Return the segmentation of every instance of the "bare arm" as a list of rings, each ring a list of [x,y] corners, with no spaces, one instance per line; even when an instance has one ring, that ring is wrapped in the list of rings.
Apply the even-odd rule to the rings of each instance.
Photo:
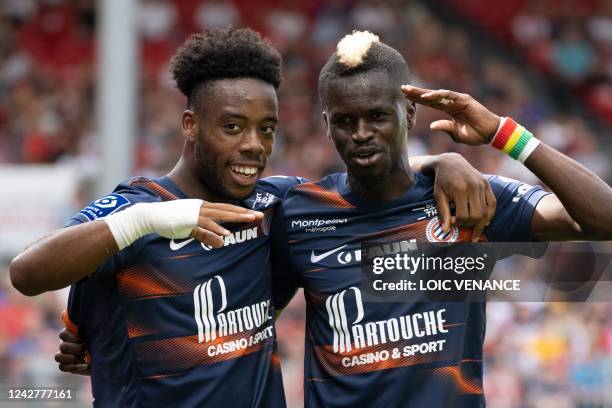
[[[538,205],[532,221],[532,233],[537,240],[612,240],[612,213],[609,209],[612,204],[612,189],[602,180],[593,173],[577,162],[545,144],[540,144],[532,154],[525,160],[525,165],[555,193],[543,198]]]
[[[585,167],[554,149],[541,143],[527,159],[524,164],[555,193],[546,197],[539,202],[532,220],[532,234],[538,240],[598,239],[603,240],[612,240],[612,213],[608,210],[612,199],[612,188]],[[443,111],[451,115],[451,120],[439,120],[431,124],[431,129],[445,131],[457,142],[472,145],[488,144],[498,129],[500,118],[468,95],[445,90],[433,91],[409,86],[401,88],[408,99]]]
[[[93,272],[110,257],[118,252],[119,248],[117,238],[111,231],[107,222],[100,220],[58,230],[40,239],[28,247],[12,261],[9,268],[11,280],[14,287],[25,295],[32,296],[48,291],[60,289],[78,281]],[[228,231],[216,222],[248,222],[264,218],[262,213],[227,204],[204,203],[199,207],[194,207],[193,220],[183,224],[184,203],[196,200],[176,200],[159,203],[140,203],[120,213],[114,214],[109,217],[121,217],[126,220],[135,214],[138,218],[138,228],[143,231],[131,241],[150,233],[155,233],[168,238],[186,238],[190,236],[210,246],[219,247],[223,245],[223,235],[229,235]]]
[[[51,290],[60,289],[80,280],[92,273],[107,259],[116,253],[118,249],[112,234],[106,223],[101,220],[54,231],[35,242],[27,248],[12,261],[9,268],[11,280],[14,287],[25,295],[32,296]]]

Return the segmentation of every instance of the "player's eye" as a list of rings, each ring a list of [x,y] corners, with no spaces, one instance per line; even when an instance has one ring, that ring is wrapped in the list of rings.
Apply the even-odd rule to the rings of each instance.
[[[342,115],[341,116],[337,116],[333,118],[332,124],[339,127],[344,128],[348,127],[352,125],[352,120],[350,116]]]
[[[240,126],[236,123],[226,123],[228,124],[224,124],[223,127],[226,132],[226,133],[233,134],[238,134],[242,130]]]
[[[370,115],[371,119],[375,121],[379,121],[383,120],[387,118],[387,112],[377,111],[375,112],[374,112]]]
[[[274,125],[266,125],[261,128],[261,132],[265,135],[273,136],[276,132],[276,126]]]

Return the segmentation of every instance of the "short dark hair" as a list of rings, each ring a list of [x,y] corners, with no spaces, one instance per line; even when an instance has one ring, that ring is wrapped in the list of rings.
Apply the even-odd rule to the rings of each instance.
[[[338,52],[333,53],[320,71],[318,90],[321,103],[324,104],[324,95],[330,83],[340,78],[351,76],[371,71],[379,71],[384,72],[392,78],[397,84],[399,93],[399,86],[410,83],[410,71],[407,63],[401,54],[393,48],[379,41],[372,43],[360,63],[356,65],[350,65],[342,62]]]
[[[196,93],[207,81],[232,78],[256,78],[273,85],[277,90],[281,81],[281,66],[282,58],[276,49],[258,33],[248,28],[235,29],[231,28],[207,30],[200,34],[192,34],[178,50],[171,60],[170,69],[177,87],[187,98],[190,105]]]

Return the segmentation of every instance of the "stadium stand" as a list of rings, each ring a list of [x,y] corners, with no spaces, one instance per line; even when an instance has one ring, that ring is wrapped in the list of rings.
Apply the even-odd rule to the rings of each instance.
[[[295,0],[236,1],[142,0],[138,17],[141,41],[139,112],[135,174],[158,175],[166,171],[180,153],[182,144],[176,120],[185,105],[179,93],[173,88],[167,68],[168,58],[189,32],[217,26],[248,25],[266,34],[284,55],[284,82],[279,92],[281,130],[266,174],[289,174],[315,178],[343,168],[324,132],[316,88],[318,71],[340,36],[355,28],[374,30],[386,41],[402,51],[412,68],[414,83],[470,93],[493,110],[513,116],[544,141],[581,162],[610,183],[611,178],[609,130],[612,123],[612,3],[608,1],[533,1],[502,2],[492,9],[487,1],[447,0],[453,14],[464,16],[451,21],[438,15],[435,9],[419,1],[341,0],[302,2]],[[0,2],[0,164],[72,163],[80,167],[85,186],[100,166],[94,116],[96,4],[94,0],[7,0]],[[485,387],[489,407],[600,407],[612,405],[612,304],[608,303],[492,303],[488,306]],[[37,384],[66,384],[81,389],[80,400],[86,405],[90,396],[86,379],[60,373],[51,357],[56,351],[63,297],[55,293],[28,300],[11,289],[5,263],[0,263],[0,385]],[[448,137],[430,134],[428,124],[439,117],[432,109],[420,108],[416,127],[410,134],[410,155],[459,151],[481,171],[537,182],[516,163],[500,155],[482,154],[483,149],[456,147]],[[290,406],[302,405],[303,301],[299,294],[278,323],[286,392]],[[571,91],[544,91],[538,81],[552,75],[554,85]],[[473,35],[490,36],[493,45],[482,51]],[[91,197],[75,198],[82,204]],[[555,98],[565,96],[562,106]],[[602,122],[591,120],[594,113]]]

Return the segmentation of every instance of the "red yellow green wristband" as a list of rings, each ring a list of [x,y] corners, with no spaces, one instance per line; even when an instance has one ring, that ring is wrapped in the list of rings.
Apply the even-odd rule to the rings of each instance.
[[[501,119],[500,127],[490,143],[496,148],[502,151],[514,159],[524,162],[527,158],[535,149],[539,145],[540,141],[533,136],[534,135],[512,119],[512,118],[506,117]]]

